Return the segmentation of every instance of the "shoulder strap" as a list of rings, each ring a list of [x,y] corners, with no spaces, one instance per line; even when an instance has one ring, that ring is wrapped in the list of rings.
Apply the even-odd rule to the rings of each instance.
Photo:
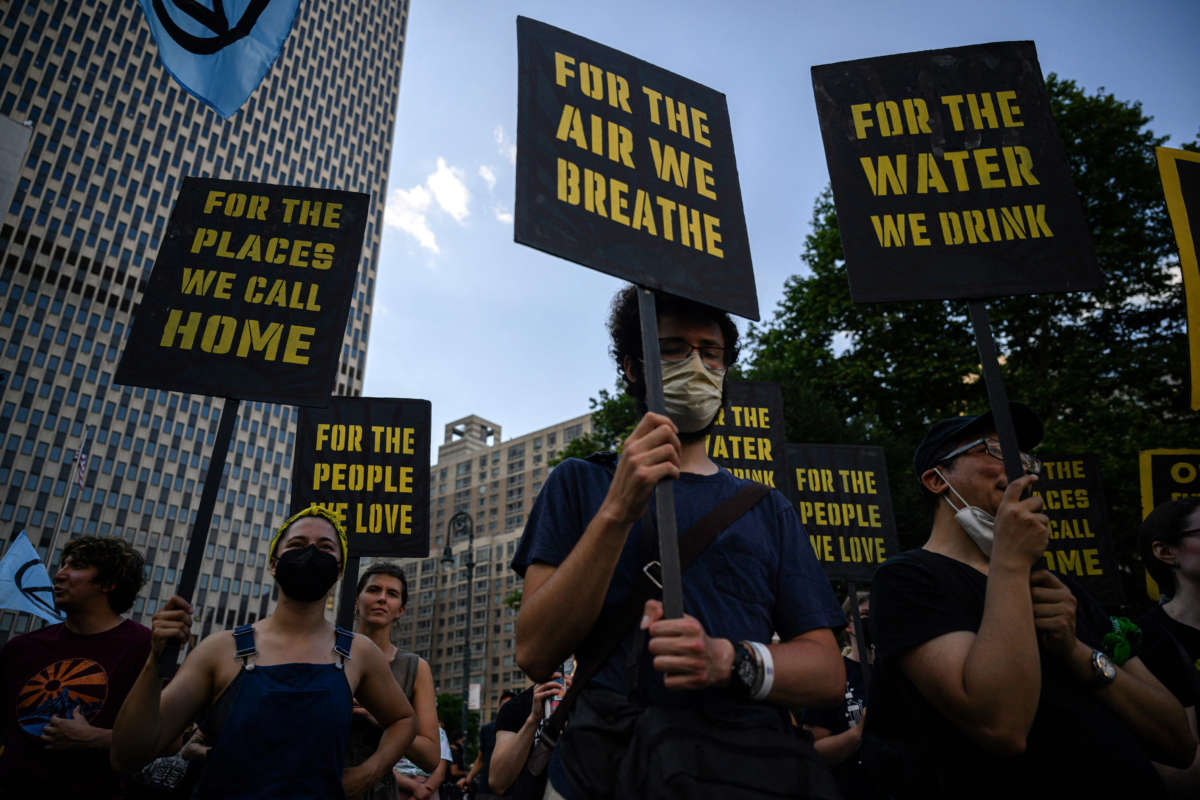
[[[235,658],[241,660],[244,668],[248,670],[254,668],[249,659],[257,653],[255,643],[253,625],[245,624],[234,629],[233,634],[235,641]]]
[[[335,639],[334,652],[338,655],[340,660],[335,666],[341,668],[345,662],[351,659],[350,651],[354,636],[353,632],[338,625],[335,629]]]
[[[598,621],[580,646],[576,656],[578,665],[570,687],[557,708],[547,721],[542,733],[543,737],[554,743],[561,732],[578,696],[607,660],[609,656],[640,617],[646,600],[656,596],[662,582],[650,572],[652,562],[647,565],[631,593],[631,597],[619,613],[611,614],[607,624]],[[732,496],[712,509],[681,536],[679,543],[681,572],[685,571],[723,531],[770,493],[769,487],[758,483],[748,483]]]

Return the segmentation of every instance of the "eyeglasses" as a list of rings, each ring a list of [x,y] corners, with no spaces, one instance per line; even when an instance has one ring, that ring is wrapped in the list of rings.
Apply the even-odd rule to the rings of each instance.
[[[726,367],[724,347],[709,345],[694,346],[682,338],[675,337],[659,338],[660,356],[664,362],[679,362],[688,359],[693,351],[698,352],[703,363],[710,369],[723,371]]]
[[[983,444],[987,454],[1003,462],[1003,453],[999,440],[983,437],[962,446],[947,454],[938,460],[938,463],[945,463]],[[1039,473],[1043,463],[1036,457],[1021,451],[1019,455],[1023,469],[1029,473]]]

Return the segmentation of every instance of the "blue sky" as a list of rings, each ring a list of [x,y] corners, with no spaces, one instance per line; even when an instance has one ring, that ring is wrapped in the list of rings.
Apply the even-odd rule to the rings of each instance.
[[[1124,100],[1140,100],[1156,134],[1171,136],[1169,146],[1196,138],[1200,123],[1200,53],[1194,39],[1200,24],[1200,3],[1195,0],[1008,2],[821,2],[613,0],[607,3],[477,0],[413,0],[408,28],[364,390],[370,396],[418,397],[432,400],[434,455],[445,423],[474,412],[503,426],[504,440],[588,411],[588,398],[615,383],[604,327],[608,303],[621,281],[514,243],[512,224],[517,93],[515,18],[519,14],[558,26],[701,82],[727,95],[761,314],[769,319],[787,277],[803,269],[799,257],[815,197],[829,181],[808,72],[811,66],[856,58],[995,41],[1033,39],[1043,71],[1074,79],[1090,93],[1102,87]]]

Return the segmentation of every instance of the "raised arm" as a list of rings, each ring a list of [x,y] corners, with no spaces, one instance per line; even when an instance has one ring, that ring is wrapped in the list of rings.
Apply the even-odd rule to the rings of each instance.
[[[114,722],[110,760],[115,770],[124,771],[138,768],[161,754],[165,747],[182,733],[185,728],[212,699],[215,659],[218,653],[231,652],[228,632],[218,633],[203,640],[187,658],[165,690],[160,690],[159,657],[169,641],[186,641],[190,632],[192,608],[189,602],[174,595],[152,619],[151,649],[142,670],[122,705]]]
[[[354,694],[384,729],[375,752],[360,764],[346,769],[343,774],[343,786],[347,796],[353,796],[392,772],[392,768],[412,742],[416,732],[416,719],[412,708],[393,676],[382,652],[365,636],[357,634],[351,649],[352,659],[360,660],[362,673]]]
[[[943,634],[912,649],[899,660],[901,669],[923,695],[952,724],[986,750],[1001,754],[1022,753],[1036,712],[1041,688],[1041,670],[1030,586],[1030,569],[1040,558],[1048,540],[1048,518],[1041,514],[1042,500],[1036,495],[1020,499],[1034,476],[1026,476],[1008,484],[997,513],[995,541],[989,567],[983,614],[977,633],[959,631]]]
[[[517,629],[517,662],[536,681],[545,681],[588,633],[599,615],[611,579],[629,531],[644,512],[653,489],[662,479],[678,477],[681,447],[674,424],[665,416],[647,413],[627,440],[610,487],[601,507],[561,565],[531,564],[526,571]]]
[[[532,697],[531,711],[518,731],[498,730],[489,768],[488,777],[489,786],[484,790],[503,795],[515,783],[529,756],[538,726],[543,718],[546,700],[562,693],[563,686],[556,680],[535,685]]]

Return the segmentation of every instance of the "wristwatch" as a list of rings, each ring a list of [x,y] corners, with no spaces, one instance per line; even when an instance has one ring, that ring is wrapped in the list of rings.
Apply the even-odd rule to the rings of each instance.
[[[1114,681],[1117,675],[1117,670],[1110,657],[1100,650],[1093,650],[1090,658],[1093,676],[1088,685],[1094,688],[1100,688],[1109,684]]]
[[[741,697],[750,697],[754,689],[761,681],[760,673],[761,669],[756,656],[752,649],[743,642],[733,642],[734,656],[731,669],[730,682],[730,688]]]

